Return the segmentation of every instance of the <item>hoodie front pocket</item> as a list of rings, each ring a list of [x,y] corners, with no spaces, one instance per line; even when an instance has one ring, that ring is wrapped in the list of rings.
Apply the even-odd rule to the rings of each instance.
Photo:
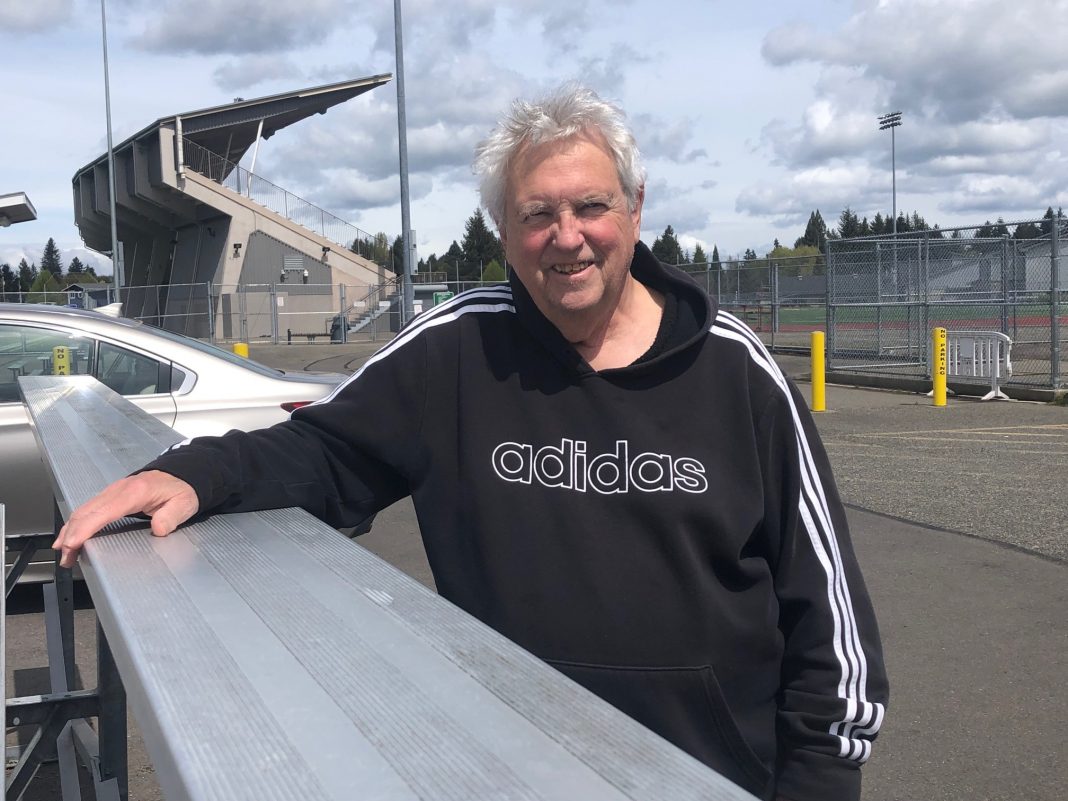
[[[772,773],[746,742],[730,712],[712,668],[708,666],[681,668],[620,667],[567,662],[549,661],[553,666],[606,701],[726,777],[759,797],[767,791]]]

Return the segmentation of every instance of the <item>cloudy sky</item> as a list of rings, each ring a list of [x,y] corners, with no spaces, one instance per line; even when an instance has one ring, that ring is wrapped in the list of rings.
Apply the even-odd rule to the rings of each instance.
[[[686,247],[718,245],[721,255],[769,251],[774,238],[791,245],[815,208],[832,224],[845,205],[868,217],[891,206],[890,136],[877,130],[877,115],[903,111],[904,124],[897,132],[897,207],[945,226],[1039,217],[1046,207],[1068,204],[1068,0],[829,0],[749,2],[710,0],[404,0],[404,44],[412,220],[421,257],[446,250],[478,203],[470,167],[472,149],[513,97],[530,96],[569,78],[582,80],[627,110],[650,174],[642,231],[647,242],[671,224]],[[315,85],[395,71],[392,0],[107,0],[112,116],[116,143],[163,116]],[[49,235],[71,256],[105,263],[84,250],[73,221],[70,183],[75,171],[106,151],[100,0],[0,0],[0,42],[4,55],[0,132],[0,193],[26,191],[38,210],[40,220],[0,230],[0,261],[37,260]],[[286,129],[261,146],[255,172],[370,232],[400,233],[395,83]]]

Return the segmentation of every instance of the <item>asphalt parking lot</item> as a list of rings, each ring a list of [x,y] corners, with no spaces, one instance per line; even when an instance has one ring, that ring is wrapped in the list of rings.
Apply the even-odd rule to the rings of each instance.
[[[857,549],[879,617],[893,692],[886,722],[864,776],[866,801],[963,801],[967,799],[1061,801],[1068,786],[1068,757],[1061,739],[1068,708],[1064,677],[1068,675],[1068,492],[1068,408],[1034,403],[951,399],[946,409],[936,409],[927,398],[911,394],[828,386],[828,410],[816,420],[834,467]],[[383,512],[360,542],[431,586],[412,505],[404,500]],[[382,344],[252,346],[252,358],[283,369],[354,371]],[[9,659],[26,687],[43,658],[39,606],[27,593],[8,627]],[[152,801],[161,798],[135,729],[131,729],[130,799]],[[88,687],[93,684],[93,615],[86,607],[77,612],[79,663]],[[808,360],[786,356],[778,360],[807,395]],[[45,776],[28,801],[55,798],[55,786]]]

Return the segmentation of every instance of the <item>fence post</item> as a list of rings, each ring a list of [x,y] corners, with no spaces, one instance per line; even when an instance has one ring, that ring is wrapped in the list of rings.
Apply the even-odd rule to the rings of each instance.
[[[825,326],[826,341],[825,352],[825,365],[832,363],[835,350],[834,277],[834,266],[832,252],[831,239],[826,239],[825,244]]]
[[[774,350],[776,341],[776,335],[779,329],[779,264],[773,263],[770,268],[771,270],[771,286],[772,290],[771,297],[771,349]]]
[[[1010,243],[1010,239],[1007,233],[1002,235],[1002,255],[1001,278],[1001,332],[1008,335],[1007,315],[1008,287],[1007,279],[1010,267],[1010,259],[1009,255]]]
[[[247,285],[238,285],[237,289],[239,302],[239,314],[240,322],[239,322],[241,341],[248,342],[247,298]]]
[[[347,307],[346,292],[346,285],[340,282],[338,286],[339,294],[339,316],[338,318],[341,344],[347,343],[347,318],[346,311]]]
[[[215,335],[215,314],[213,282],[209,280],[206,284],[207,307],[206,312],[207,313],[208,333],[209,342],[214,344],[216,340]]]
[[[272,282],[269,286],[269,304],[270,308],[269,312],[271,323],[271,341],[273,345],[278,345],[279,331],[278,297],[276,284]]]
[[[1051,341],[1051,385],[1055,390],[1060,384],[1060,372],[1059,368],[1060,354],[1060,327],[1059,312],[1060,278],[1059,274],[1060,260],[1060,228],[1062,219],[1059,215],[1052,219],[1051,234],[1051,272],[1050,289]]]
[[[881,245],[879,241],[875,242],[877,295],[876,296],[877,300],[876,313],[877,359],[881,358],[883,353],[882,292]]]

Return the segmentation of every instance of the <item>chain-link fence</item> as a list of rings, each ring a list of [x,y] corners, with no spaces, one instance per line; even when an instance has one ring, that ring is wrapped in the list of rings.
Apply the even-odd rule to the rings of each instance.
[[[677,266],[686,272],[718,302],[719,307],[745,321],[772,348],[778,350],[808,349],[811,330],[824,330],[826,318],[826,290],[825,259],[822,253],[809,256],[682,264]]]
[[[1061,346],[1061,333],[1068,325],[1068,294],[1060,251],[1068,232],[1068,220],[1048,220],[829,241],[826,254],[790,259],[762,259],[679,265],[725,309],[744,320],[776,351],[808,351],[811,331],[826,330],[828,370],[914,378],[929,378],[931,328],[998,331],[1012,338],[1013,384],[1059,388],[1068,374]],[[377,286],[313,285],[287,283],[228,286],[197,284],[122,288],[121,297],[126,315],[187,335],[215,342],[318,343],[385,340],[401,328],[400,285],[395,281]],[[93,308],[116,300],[110,285],[76,292],[0,293],[0,300]],[[448,280],[447,272],[416,276],[416,312],[458,293],[489,282]]]
[[[894,236],[829,241],[827,251],[827,364],[829,370],[915,378],[929,378],[931,330],[939,326],[951,331],[997,331],[1012,338],[1012,377],[1008,383],[1055,388],[1062,386],[1066,372],[1060,345],[1061,331],[1068,321],[1060,249],[1068,231],[1068,220],[1048,219],[1034,221],[907,233]]]

